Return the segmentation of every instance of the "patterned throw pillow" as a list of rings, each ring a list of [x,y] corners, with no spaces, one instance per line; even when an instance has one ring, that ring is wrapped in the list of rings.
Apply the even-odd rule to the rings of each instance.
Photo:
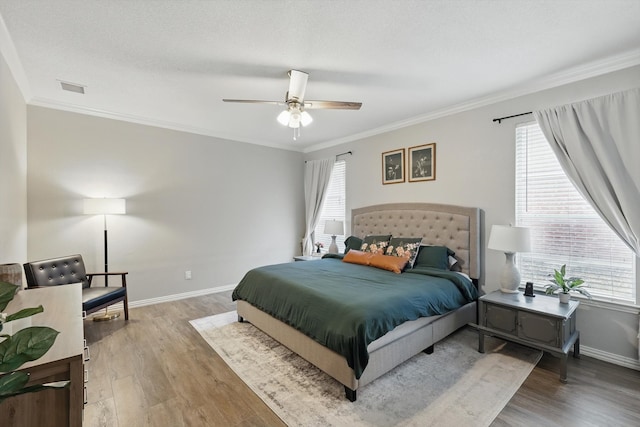
[[[363,240],[363,242],[360,248],[361,251],[364,252],[384,254],[387,247],[391,238],[391,235],[367,235]]]
[[[387,247],[385,253],[386,255],[404,258],[407,260],[407,267],[411,268],[413,265],[419,250],[422,238],[406,238],[402,237],[394,238],[396,237],[390,239],[389,245]]]

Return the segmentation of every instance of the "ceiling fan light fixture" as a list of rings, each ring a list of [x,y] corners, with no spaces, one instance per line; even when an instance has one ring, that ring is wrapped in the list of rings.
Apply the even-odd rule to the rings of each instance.
[[[291,114],[288,125],[291,128],[298,128],[300,125],[301,119],[301,115],[299,110],[296,109],[291,112]]]
[[[277,120],[279,123],[285,126],[289,125],[291,114],[289,111],[290,110],[284,110],[278,115]]]
[[[313,119],[309,113],[305,111],[302,111],[300,121],[302,126],[304,127],[310,124],[313,120]]]

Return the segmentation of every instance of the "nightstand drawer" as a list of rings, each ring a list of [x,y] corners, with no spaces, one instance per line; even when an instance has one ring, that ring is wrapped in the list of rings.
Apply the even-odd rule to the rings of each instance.
[[[518,335],[520,338],[560,348],[562,347],[562,335],[558,333],[562,323],[562,320],[527,312],[519,312]]]
[[[484,326],[504,332],[513,335],[517,335],[518,312],[516,310],[502,306],[491,304],[484,304],[485,309]]]

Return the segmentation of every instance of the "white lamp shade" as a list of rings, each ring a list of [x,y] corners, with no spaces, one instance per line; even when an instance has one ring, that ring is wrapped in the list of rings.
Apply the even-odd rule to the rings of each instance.
[[[288,110],[284,110],[278,115],[277,120],[279,123],[285,126],[289,125],[289,121],[291,114]]]
[[[526,227],[516,227],[500,225],[493,225],[491,231],[488,246],[489,249],[498,250],[506,253],[529,252],[531,249],[531,244],[530,229]]]
[[[301,124],[302,126],[306,126],[310,124],[313,120],[313,119],[309,113],[305,111],[304,110],[301,114]]]
[[[333,220],[326,220],[324,230],[325,234],[334,235],[343,235],[344,233],[344,226],[343,221]]]
[[[84,199],[84,214],[126,214],[126,199],[104,198],[96,198],[94,199]]]
[[[301,111],[297,108],[290,108],[283,111],[278,115],[277,120],[280,124],[296,129],[300,127],[300,125],[305,126],[311,123],[313,119],[309,113],[305,111]]]

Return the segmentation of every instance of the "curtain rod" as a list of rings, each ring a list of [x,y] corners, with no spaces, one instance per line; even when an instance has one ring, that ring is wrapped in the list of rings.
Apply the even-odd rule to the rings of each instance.
[[[336,155],[336,160],[337,160],[339,156],[345,155],[350,154],[348,155],[353,155],[352,151],[346,151],[348,152],[341,153]]]
[[[532,112],[525,112],[527,113],[523,113],[507,116],[493,119],[492,121],[495,122],[497,121],[500,124],[502,120],[525,115],[532,114]]]

